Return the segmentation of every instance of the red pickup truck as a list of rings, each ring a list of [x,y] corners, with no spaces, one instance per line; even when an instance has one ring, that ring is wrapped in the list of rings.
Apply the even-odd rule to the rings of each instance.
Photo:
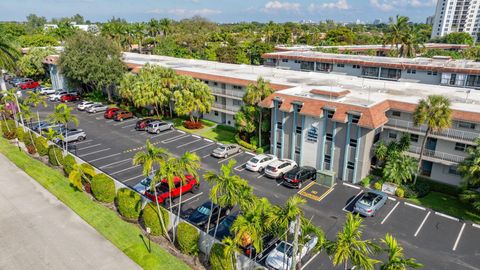
[[[196,179],[191,175],[185,175],[186,179],[186,184],[181,187],[181,182],[180,178],[176,176],[174,179],[174,187],[170,190],[166,179],[163,179],[160,184],[156,186],[157,194],[156,199],[153,191],[149,190],[145,191],[145,196],[154,201],[158,201],[158,203],[162,203],[167,206],[170,202],[170,196],[172,199],[179,197],[181,192],[182,195],[188,192],[196,193],[199,189],[199,185]]]
[[[19,86],[22,90],[31,89],[40,88],[40,84],[38,82],[31,80],[27,80],[27,81],[20,83]]]

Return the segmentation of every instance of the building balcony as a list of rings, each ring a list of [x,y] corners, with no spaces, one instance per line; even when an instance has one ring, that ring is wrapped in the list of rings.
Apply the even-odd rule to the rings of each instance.
[[[232,115],[235,115],[240,109],[240,107],[230,106],[229,106],[225,104],[218,103],[214,103],[213,102],[212,107],[213,110],[225,113]]]
[[[212,88],[212,91],[213,95],[229,98],[233,99],[242,100],[244,95],[244,92],[242,91],[229,90],[216,88]]]
[[[426,149],[424,151],[423,159],[429,161],[436,163],[440,163],[448,166],[455,165],[463,161],[466,158],[463,156],[455,155],[447,153],[432,150]],[[409,150],[408,149],[407,154],[413,157],[418,159],[420,154],[421,148],[416,146],[411,146]]]
[[[458,142],[460,141],[468,144],[472,144],[472,143],[476,138],[480,137],[480,133],[470,132],[452,129],[447,128],[442,130],[438,132],[432,132],[430,137],[437,137],[441,139],[448,139],[452,141]],[[415,126],[413,122],[402,120],[394,119],[390,119],[385,125],[385,127],[401,131],[406,131],[416,133],[419,135],[423,135],[427,128],[425,125],[419,126]]]

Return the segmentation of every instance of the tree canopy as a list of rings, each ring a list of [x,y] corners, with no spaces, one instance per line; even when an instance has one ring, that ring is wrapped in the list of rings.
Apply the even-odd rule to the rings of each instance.
[[[45,68],[43,62],[47,56],[55,53],[55,50],[51,48],[33,48],[28,51],[28,53],[22,56],[17,63],[17,66],[23,76],[28,77],[39,79],[45,74]]]

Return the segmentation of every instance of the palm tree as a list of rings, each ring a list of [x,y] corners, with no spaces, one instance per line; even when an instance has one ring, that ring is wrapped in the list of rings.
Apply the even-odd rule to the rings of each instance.
[[[394,21],[391,17],[389,26],[384,35],[383,43],[385,44],[389,44],[393,47],[394,45],[398,51],[399,48],[399,44],[401,44],[403,36],[409,26],[408,24],[409,22],[409,18],[404,16],[397,15],[395,20]]]
[[[12,89],[2,91],[3,96],[1,97],[2,102],[9,105],[11,110],[14,117],[15,123],[17,127],[18,123],[16,118],[17,114],[20,116],[20,119],[23,126],[24,126],[23,117],[21,113],[21,109],[20,104],[18,99],[17,90],[16,88],[10,88]],[[15,107],[13,109],[12,105],[13,106]]]
[[[54,123],[59,123],[65,126],[64,153],[65,154],[67,153],[68,149],[68,125],[71,121],[76,126],[78,126],[79,121],[77,117],[76,116],[72,114],[72,109],[70,108],[65,104],[60,104],[55,107],[55,111],[46,118],[51,122]]]
[[[380,270],[403,270],[423,268],[422,264],[416,262],[415,258],[410,258],[406,259],[404,256],[403,249],[404,248],[397,244],[397,240],[389,234],[387,233],[384,239],[381,240],[384,245],[387,247],[383,249],[388,255],[388,261],[384,263],[380,266]]]
[[[425,149],[428,137],[432,132],[437,132],[443,129],[451,126],[452,118],[452,111],[450,107],[450,101],[446,97],[439,95],[429,95],[426,99],[422,99],[417,106],[413,115],[414,125],[419,126],[426,124],[427,126],[420,151],[418,164],[414,180],[414,184],[415,184],[420,170]]]
[[[232,269],[234,270],[236,269],[235,262],[237,260],[234,260],[236,256],[235,256],[237,251],[239,251],[238,245],[236,243],[231,237],[227,237],[222,240],[222,244],[224,245],[223,251],[224,253],[224,257],[229,258],[231,265]]]
[[[164,18],[159,21],[159,25],[163,35],[165,37],[171,32],[172,28],[172,20],[168,18]]]
[[[59,140],[63,140],[65,138],[62,136],[63,135],[56,132],[51,128],[48,128],[48,131],[43,133],[43,134],[46,138],[48,141],[52,142],[57,139]],[[56,151],[54,151],[54,154],[57,164],[61,164],[60,163],[57,156]],[[57,145],[55,143],[53,147],[57,147]]]
[[[200,181],[198,171],[200,168],[200,157],[195,153],[189,152],[185,152],[177,161],[177,166],[179,171],[178,176],[182,180],[182,185],[180,186],[180,190],[179,203],[177,217],[177,223],[181,213],[182,201],[182,189],[187,180],[185,175],[189,175],[193,176],[196,180],[198,185]]]
[[[387,161],[383,170],[383,176],[387,179],[394,183],[398,184],[398,185],[406,183],[412,180],[413,175],[415,174],[417,163],[415,159],[402,153],[394,158],[389,158]]]
[[[3,91],[7,90],[6,85],[4,78],[4,70],[15,70],[15,61],[20,55],[20,53],[14,45],[10,42],[3,36],[1,37],[0,38],[0,89]]]
[[[136,153],[133,159],[132,163],[135,165],[143,165],[143,175],[147,177],[152,176],[154,171],[154,166],[157,165],[161,168],[165,165],[166,161],[170,154],[166,149],[162,148],[158,148],[151,144],[147,139],[145,151]],[[161,213],[159,204],[157,199],[155,200],[160,221],[164,232],[168,240],[171,241],[167,231],[163,217]],[[152,178],[150,189],[154,191],[155,198],[157,198],[157,191],[156,189],[157,183],[161,182],[163,178],[156,176],[159,174],[155,174]]]
[[[31,92],[27,95],[29,96],[24,100],[24,104],[25,104],[29,105],[33,107],[37,107],[38,105],[42,105],[43,107],[47,107],[46,96],[40,94],[40,92]],[[38,114],[39,116],[38,110],[37,108],[37,118],[39,119]]]
[[[344,269],[348,270],[348,263],[351,262],[355,266],[367,270],[373,270],[375,265],[378,261],[368,257],[379,249],[371,240],[362,240],[363,229],[362,220],[358,215],[354,215],[349,212],[346,217],[346,221],[342,231],[338,233],[336,241],[329,244],[327,248],[328,251],[334,255],[332,260],[334,267],[344,263]]]
[[[421,50],[423,46],[421,38],[418,33],[418,29],[417,28],[412,26],[408,26],[403,33],[401,39],[401,45],[399,49],[399,56],[402,57],[406,57],[411,58],[416,57],[416,53]]]
[[[71,172],[70,172],[68,177],[70,182],[76,189],[81,190],[83,189],[83,183],[87,182],[90,183],[90,181],[91,177],[95,176],[95,169],[87,163],[82,163],[84,164],[74,164],[74,165]]]
[[[476,146],[469,147],[467,148],[468,156],[459,164],[458,169],[459,172],[462,176],[464,181],[463,186],[467,188],[475,188],[480,186],[480,138],[478,138],[474,141]]]

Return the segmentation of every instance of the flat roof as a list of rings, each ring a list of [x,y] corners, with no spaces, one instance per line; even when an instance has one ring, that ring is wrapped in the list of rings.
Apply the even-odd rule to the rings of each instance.
[[[350,50],[351,51],[381,50],[387,51],[390,50],[395,49],[395,47],[390,45],[373,44],[371,45],[354,45],[332,46],[322,46],[300,45],[279,45],[275,46],[275,50],[280,51],[312,51],[316,49],[337,49],[340,51]],[[425,43],[424,47],[428,49],[466,49],[470,47],[469,45],[465,44],[457,44],[435,43]]]

